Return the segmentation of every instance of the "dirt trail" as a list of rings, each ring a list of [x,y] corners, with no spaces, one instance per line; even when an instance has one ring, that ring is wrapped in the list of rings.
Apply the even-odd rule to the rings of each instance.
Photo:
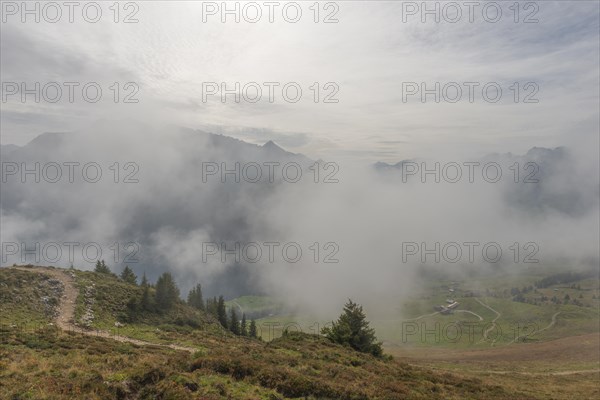
[[[551,319],[551,322],[545,327],[538,331],[538,333],[548,329],[552,327],[556,322],[556,318],[561,312],[561,311],[554,313]]]
[[[559,311],[554,314],[551,318],[551,322],[545,327],[535,332],[528,334],[521,335],[516,337],[510,342],[507,344],[511,344],[515,342],[520,338],[523,337],[527,337],[533,334],[537,334],[546,330],[552,327],[556,322],[556,318],[561,312]]]
[[[501,314],[497,311],[491,307],[481,301],[477,298],[474,299],[480,304],[496,314],[496,318],[495,318],[491,321],[491,325],[483,334],[483,339],[478,342],[479,343],[483,342],[483,341],[487,340],[487,335],[491,330],[495,329],[495,322],[500,318]],[[494,339],[491,344],[491,346],[494,346],[496,339]]]
[[[404,321],[416,321],[426,317],[434,316],[435,315],[440,313],[438,312],[433,312],[435,313],[425,314],[420,316],[412,319],[408,319]]]
[[[507,374],[516,374],[530,376],[566,376],[570,375],[581,374],[600,373],[600,369],[589,369],[585,370],[570,370],[564,371],[542,372],[532,372],[510,371],[480,371],[481,373],[498,374],[504,375]]]
[[[461,312],[463,313],[467,313],[471,314],[475,316],[480,320],[478,321],[483,321],[483,317],[482,317],[478,314],[469,310],[463,310],[457,309],[459,310],[454,310],[455,313]]]
[[[116,335],[110,332],[98,330],[87,330],[76,325],[74,321],[76,300],[79,292],[75,285],[75,280],[68,270],[39,267],[33,267],[29,268],[23,267],[11,267],[14,269],[22,271],[45,274],[50,276],[58,280],[63,284],[64,288],[63,294],[58,309],[58,315],[56,321],[58,327],[65,331],[70,331],[80,333],[85,335],[112,339],[121,342],[125,342],[143,346],[155,346],[171,348],[175,350],[186,351],[193,353],[198,349],[172,344],[167,345],[148,342],[131,338]]]
[[[472,373],[481,374],[513,375],[536,376],[566,376],[580,374],[596,374],[600,373],[600,369],[584,369],[580,370],[570,370],[558,371],[536,372],[517,371],[515,370],[510,371],[502,370],[471,370]],[[447,369],[437,367],[429,366],[433,370],[446,372],[449,370]]]

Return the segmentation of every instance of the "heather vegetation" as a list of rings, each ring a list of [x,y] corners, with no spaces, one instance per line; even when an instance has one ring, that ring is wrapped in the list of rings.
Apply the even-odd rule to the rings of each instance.
[[[77,398],[100,399],[279,399],[296,398],[319,399],[482,398],[497,399],[510,397],[510,393],[499,387],[483,385],[477,379],[465,379],[399,363],[389,357],[381,358],[372,332],[359,305],[349,302],[332,330],[324,336],[287,332],[282,338],[266,343],[258,338],[256,321],[238,315],[234,307],[227,310],[223,296],[203,301],[201,285],[195,286],[184,301],[180,299],[177,286],[169,273],[165,273],[153,284],[143,278],[138,286],[125,270],[119,276],[103,269],[99,272],[85,272],[74,269],[57,271],[72,278],[79,291],[74,318],[81,331],[63,331],[52,324],[63,290],[60,283],[44,274],[42,268],[0,269],[0,293],[2,318],[0,341],[0,399],[68,399]],[[120,327],[113,337],[96,337],[94,329],[112,329],[117,322]],[[18,318],[37,322],[36,326],[24,324],[18,326],[7,323]],[[93,316],[87,329],[79,322],[88,310]],[[127,342],[130,336],[144,341]],[[166,347],[176,343],[187,347]],[[45,302],[50,304],[47,309],[39,306]]]
[[[223,296],[203,299],[201,284],[195,285],[183,301],[172,275],[164,273],[153,284],[143,275],[138,285],[125,270],[119,273],[48,269],[72,279],[78,291],[74,320],[81,330],[60,330],[54,323],[65,287],[56,279],[29,269],[44,272],[43,268],[0,269],[0,296],[2,323],[0,327],[0,399],[68,399],[75,398],[98,399],[312,399],[526,399],[540,398],[522,390],[516,385],[497,385],[492,381],[407,364],[385,355],[362,307],[349,299],[339,318],[318,335],[286,331],[280,338],[267,342],[261,340],[256,322],[247,319],[240,309],[227,306]],[[112,337],[96,337],[95,330],[112,332]],[[9,321],[35,321],[36,324],[10,324]],[[82,323],[82,318],[93,315],[87,326]]]

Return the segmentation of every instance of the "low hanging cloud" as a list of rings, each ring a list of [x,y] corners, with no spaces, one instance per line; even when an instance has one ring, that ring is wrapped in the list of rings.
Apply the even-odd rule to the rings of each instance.
[[[573,269],[598,263],[598,195],[597,174],[580,169],[591,160],[582,160],[574,148],[533,149],[525,155],[495,154],[471,160],[457,159],[406,161],[397,165],[349,163],[327,164],[285,151],[273,143],[258,146],[224,136],[184,129],[103,123],[78,134],[44,134],[23,148],[14,149],[3,157],[2,242],[26,243],[29,250],[37,243],[93,242],[101,244],[111,266],[118,271],[132,255],[139,262],[129,263],[139,275],[144,271],[152,280],[165,270],[173,271],[184,292],[199,280],[209,295],[224,293],[229,297],[250,293],[270,294],[285,300],[288,305],[328,314],[350,297],[372,306],[410,295],[418,283],[419,270],[428,264],[461,274],[463,266],[482,269],[506,268],[507,273],[517,273],[526,266],[526,256],[537,261],[540,269],[563,261]],[[41,172],[39,184],[34,181],[35,175],[7,174],[7,166],[32,169],[36,161],[39,165],[95,162],[102,170],[102,179],[93,184],[74,174],[74,182],[49,183]],[[463,166],[464,178],[454,183],[440,170],[449,164]],[[493,182],[498,173],[483,175],[482,166],[495,164],[503,171],[502,179]],[[470,183],[463,163],[479,163]],[[76,251],[76,266],[92,268],[94,262],[87,262]],[[481,250],[487,243],[495,244],[487,260]],[[120,258],[112,262],[114,243],[118,243]],[[19,251],[3,264],[11,264],[22,255]],[[296,165],[302,169],[290,169],[283,175],[283,165]],[[503,256],[495,261],[495,247],[500,247]],[[263,169],[261,179],[255,182],[257,167]],[[471,259],[467,243],[476,242]],[[54,264],[69,266],[64,257]],[[528,162],[536,165],[538,169],[525,168]],[[515,162],[520,173],[515,183]],[[24,254],[30,263],[34,254]],[[455,242],[462,254],[457,258]],[[115,168],[120,173],[115,183]],[[126,184],[126,178],[138,181]]]

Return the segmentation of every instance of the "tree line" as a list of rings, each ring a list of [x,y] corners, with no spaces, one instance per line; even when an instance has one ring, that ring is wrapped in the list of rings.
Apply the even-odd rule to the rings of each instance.
[[[570,283],[597,276],[597,272],[591,271],[579,272],[571,271],[567,271],[548,276],[536,282],[535,285],[538,288],[546,288],[553,285],[560,284],[565,284]]]
[[[239,336],[258,338],[256,322],[252,319],[249,323],[244,312],[240,319],[234,307],[230,308],[228,315],[224,297],[220,296],[204,301],[201,284],[197,284],[188,294],[186,304],[193,308],[214,316],[224,328]],[[180,291],[170,272],[164,272],[153,285],[149,283],[144,272],[140,285],[143,289],[142,294],[139,300],[134,298],[130,300],[127,306],[130,312],[144,311],[155,312],[167,311],[180,301],[181,303]],[[118,277],[125,282],[137,286],[137,276],[129,266],[126,266]],[[94,272],[116,276],[106,264],[104,260],[98,260]]]
[[[208,298],[205,303],[203,298],[201,285],[198,284],[188,293],[187,304],[193,307],[206,312],[214,316],[225,329],[229,329],[235,335],[257,338],[257,330],[256,323],[253,319],[248,324],[245,313],[242,312],[241,321],[234,307],[230,307],[228,316],[224,298],[222,295],[218,297]]]
[[[376,357],[383,357],[382,343],[377,340],[374,329],[370,327],[362,307],[358,304],[349,299],[337,321],[332,321],[331,327],[324,327],[320,333],[333,342],[350,347],[357,351],[371,354]],[[189,306],[211,315],[218,320],[222,327],[236,335],[257,338],[257,326],[254,320],[247,322],[245,312],[240,319],[234,307],[230,307],[228,314],[223,295],[203,300],[202,285],[198,284],[189,291],[185,304]],[[129,311],[166,311],[182,300],[178,286],[169,272],[165,272],[158,279],[154,286],[149,283],[144,272],[140,285],[143,289],[140,300],[132,299],[128,305]],[[123,281],[133,285],[137,285],[137,275],[126,265],[119,277]],[[116,276],[103,260],[97,262],[95,272]],[[150,288],[155,288],[151,292]]]

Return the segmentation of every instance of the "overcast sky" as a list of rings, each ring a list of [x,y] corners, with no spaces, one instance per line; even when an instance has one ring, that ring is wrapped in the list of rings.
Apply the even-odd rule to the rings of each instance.
[[[496,23],[485,21],[481,5],[474,9],[473,22],[469,22],[469,9],[463,4],[457,24],[443,20],[456,16],[449,8],[438,25],[431,16],[423,23],[421,13],[400,2],[365,1],[339,2],[326,7],[320,3],[319,23],[314,22],[313,2],[301,2],[302,16],[297,24],[284,21],[281,4],[273,13],[274,23],[268,23],[268,8],[258,1],[263,15],[259,22],[233,21],[221,22],[221,14],[203,16],[202,2],[136,2],[137,8],[120,9],[119,19],[135,11],[136,24],[114,23],[110,3],[103,3],[101,20],[94,24],[86,22],[76,8],[73,23],[68,22],[66,8],[59,23],[21,21],[19,12],[4,9],[1,30],[1,81],[22,83],[75,82],[98,82],[103,90],[103,99],[95,104],[85,102],[76,88],[74,103],[62,100],[54,104],[43,100],[36,104],[30,95],[24,104],[16,94],[2,99],[1,144],[24,144],[42,132],[84,130],[100,119],[130,119],[159,124],[171,124],[229,134],[256,144],[272,139],[289,150],[323,158],[354,158],[367,161],[395,161],[445,152],[476,154],[509,151],[522,154],[532,146],[567,146],[581,140],[598,148],[599,68],[599,2],[537,2],[540,10],[521,2],[517,24],[511,2],[502,2],[503,17]],[[461,101],[434,103],[432,95],[424,105],[416,95],[403,102],[403,82],[426,82],[430,88],[437,82],[479,82],[474,103],[469,102],[466,85]],[[260,101],[235,103],[230,95],[224,105],[216,95],[203,100],[203,82],[227,83],[229,88],[251,82],[280,82],[270,104],[266,85]],[[116,81],[121,86],[120,99],[130,91],[122,86],[129,81],[139,85],[138,104],[113,103],[109,86]],[[540,90],[532,96],[540,102],[514,104],[512,83],[535,83]],[[321,99],[335,89],[323,87],[328,81],[337,84],[336,103],[314,103],[310,85],[319,81]],[[501,101],[491,104],[481,98],[481,86],[496,81],[503,90]],[[289,82],[297,82],[304,92],[297,104],[284,101],[280,87]],[[534,85],[527,90],[521,86],[520,99],[533,92]],[[331,14],[339,23],[322,23],[323,18]],[[523,23],[524,18],[537,19],[538,23]],[[487,17],[493,17],[495,9],[488,9]],[[247,8],[250,19],[256,11]]]

